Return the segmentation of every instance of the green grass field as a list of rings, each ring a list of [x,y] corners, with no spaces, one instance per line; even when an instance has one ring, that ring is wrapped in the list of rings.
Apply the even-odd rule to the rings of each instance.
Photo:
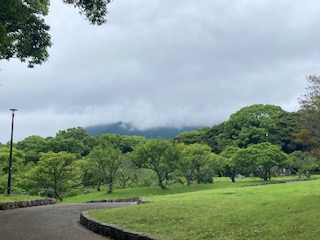
[[[230,239],[234,240],[261,239],[320,239],[320,211],[318,210],[320,201],[320,180],[267,185],[261,186],[238,187],[249,180],[242,180],[235,184],[219,181],[212,185],[210,189],[185,193],[157,196],[153,195],[145,196],[144,199],[152,201],[152,203],[108,210],[93,211],[89,214],[100,221],[115,224],[134,231],[143,232],[149,235],[170,239]]]
[[[224,177],[226,178],[215,178],[214,184],[193,184],[189,186],[179,184],[169,185],[167,190],[163,190],[159,187],[130,188],[124,189],[115,189],[112,194],[107,194],[107,189],[103,189],[103,187],[101,192],[96,191],[88,194],[78,195],[73,197],[65,198],[62,203],[81,203],[88,202],[94,200],[100,200],[121,198],[148,197],[158,195],[164,195],[181,193],[199,191],[205,190],[225,188],[232,187],[237,187],[246,185],[263,183],[263,180],[260,178],[247,178],[239,179],[234,183],[231,182],[230,178]],[[270,182],[276,181],[293,179],[293,177],[283,177],[281,178],[276,178]]]

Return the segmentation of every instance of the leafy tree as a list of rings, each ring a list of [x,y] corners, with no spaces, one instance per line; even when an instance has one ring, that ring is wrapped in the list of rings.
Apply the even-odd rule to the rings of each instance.
[[[264,142],[262,143],[254,144],[245,149],[241,149],[235,153],[232,157],[236,161],[248,170],[258,175],[266,181],[271,179],[272,173],[280,168],[280,167],[289,166],[289,160],[288,155],[282,152],[280,146],[274,145],[269,142]]]
[[[311,172],[319,168],[320,167],[320,163],[318,159],[314,156],[307,152],[297,151],[295,151],[289,155],[292,161],[292,168],[299,176],[300,177],[303,175],[307,176],[305,177],[309,177],[311,176]]]
[[[39,161],[40,155],[41,152],[45,152],[47,151],[45,145],[47,144],[46,143],[45,139],[39,136],[30,136],[20,141],[16,144],[17,149],[22,150],[25,154],[25,163],[32,162],[36,163],[37,162]]]
[[[180,164],[180,168],[181,173],[186,179],[187,185],[190,185],[192,181],[197,180],[198,184],[202,181],[203,177],[207,175],[211,169],[211,149],[209,146],[200,144],[192,144],[190,145],[180,145],[182,149]]]
[[[275,119],[276,130],[274,136],[272,143],[281,144],[282,148],[282,150],[286,153],[290,153],[297,150],[301,150],[305,149],[305,146],[297,140],[297,134],[301,131],[302,131],[303,126],[302,121],[303,123],[303,113],[300,111],[296,112],[284,112],[278,115]]]
[[[146,138],[139,136],[124,136],[116,134],[103,134],[92,137],[94,142],[95,142],[95,145],[103,147],[108,146],[112,146],[112,147],[120,149],[122,153],[132,152],[135,146],[136,146],[147,141]]]
[[[227,146],[220,154],[220,156],[224,157],[221,160],[220,167],[226,176],[227,176],[233,181],[231,182],[235,182],[235,178],[237,174],[241,171],[241,164],[239,164],[238,160],[237,162],[238,158],[233,158],[233,156],[241,149],[237,146]]]
[[[306,94],[299,99],[301,108],[303,113],[303,118],[304,118],[302,131],[297,135],[298,140],[307,144],[310,149],[319,147],[320,137],[320,76],[310,75],[306,77],[308,84],[306,88]]]
[[[77,128],[72,128],[65,130],[60,131],[56,134],[55,138],[50,137],[46,139],[46,146],[47,150],[52,150],[50,151],[57,152],[64,151],[69,153],[73,153],[78,159],[79,157],[88,155],[90,151],[93,146],[91,140],[91,138],[84,129],[80,127],[75,127]]]
[[[119,167],[121,164],[122,154],[120,150],[112,147],[111,146],[107,146],[103,148],[99,146],[93,148],[93,150],[89,153],[88,157],[91,161],[91,165],[92,164],[99,179],[98,186],[98,190],[100,191],[101,184],[104,183],[108,183],[109,188],[108,189],[108,193],[112,193],[113,189],[113,185],[117,171]]]
[[[48,53],[47,49],[52,45],[49,33],[50,27],[45,22],[44,18],[48,13],[50,0],[1,0],[0,9],[0,60],[3,59],[18,58],[23,62],[27,61],[29,67],[33,67],[34,65],[43,63],[48,57]],[[88,19],[90,23],[100,25],[106,22],[105,17],[107,13],[107,4],[111,2],[111,0],[97,0],[93,1],[81,0],[63,0],[64,3],[72,5],[79,9],[80,13],[84,15]]]
[[[179,149],[174,146],[171,141],[158,139],[154,139],[148,141],[145,143],[138,146],[134,149],[134,162],[139,168],[143,168],[150,169],[156,173],[158,178],[158,184],[162,189],[166,189],[166,187],[163,182],[168,179],[172,173],[174,173],[178,166],[180,157],[180,153]]]
[[[0,191],[3,192],[7,189],[9,158],[9,154],[10,150],[8,145],[6,145],[0,147]],[[11,183],[11,187],[14,188],[18,185],[19,181],[21,178],[21,173],[19,170],[23,167],[24,153],[14,147],[13,146],[12,153],[12,172]],[[13,193],[16,191],[12,191]]]
[[[245,107],[240,110],[231,116],[229,120],[225,122],[224,127],[223,133],[218,135],[218,141],[225,139],[231,139],[234,144],[240,147],[246,147],[251,144],[261,143],[265,141],[274,142],[276,138],[274,136],[276,132],[275,118],[284,112],[280,107],[272,105],[255,104],[251,106]]]
[[[205,127],[197,130],[186,132],[184,132],[175,137],[174,140],[177,143],[183,143],[188,145],[191,144],[197,143],[201,143],[202,141],[201,139],[204,134],[210,129],[209,127]]]
[[[63,200],[63,196],[66,192],[74,187],[79,184],[79,176],[78,167],[76,163],[76,159],[74,155],[69,153],[63,152],[53,153],[55,152],[50,152],[46,153],[42,153],[39,161],[35,167],[29,172],[28,176],[30,180],[34,183],[34,186],[40,189],[52,188],[54,192],[54,196],[62,201]]]
[[[133,183],[138,181],[140,169],[136,166],[132,160],[132,152],[128,152],[130,153],[123,154],[123,156],[121,159],[121,164],[117,173],[117,179],[120,183],[120,188],[125,188],[130,187]]]
[[[232,144],[232,139],[222,138],[224,139],[220,138],[218,141],[218,137],[221,133],[222,135],[224,131],[225,122],[222,123],[217,125],[215,125],[208,130],[204,132],[203,136],[201,136],[201,142],[208,145],[212,148],[213,152],[218,153],[218,154],[222,152],[225,147]]]

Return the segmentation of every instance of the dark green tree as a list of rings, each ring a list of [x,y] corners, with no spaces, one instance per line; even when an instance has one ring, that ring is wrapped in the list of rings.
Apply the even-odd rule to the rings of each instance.
[[[25,154],[25,163],[32,162],[36,163],[37,162],[39,161],[41,151],[42,152],[47,152],[46,146],[46,142],[44,138],[39,136],[30,136],[20,141],[16,144],[17,149],[22,150]]]
[[[79,127],[74,127],[76,128],[71,128],[66,130],[62,130],[57,133],[55,137],[55,138],[50,137],[46,139],[46,147],[52,151],[55,152],[65,151],[66,152],[75,154],[78,158],[88,155],[91,150],[94,142],[90,141],[92,137],[88,135],[88,134],[83,128]]]
[[[0,9],[0,60],[4,59],[8,60],[12,58],[18,58],[23,62],[27,61],[30,68],[37,64],[40,64],[47,60],[48,56],[48,48],[52,45],[49,33],[50,28],[45,22],[45,17],[48,13],[50,2],[50,0],[1,0]],[[107,4],[111,2],[111,0],[96,0],[92,1],[84,0],[63,0],[64,3],[71,5],[79,9],[80,13],[86,17],[90,23],[100,25],[106,22],[105,17],[107,13]]]

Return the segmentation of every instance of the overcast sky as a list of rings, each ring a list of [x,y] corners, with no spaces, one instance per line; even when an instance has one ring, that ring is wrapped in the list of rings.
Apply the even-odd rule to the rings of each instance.
[[[319,46],[320,38],[320,1],[314,0],[214,0],[151,0],[114,0],[109,6],[108,23],[102,26],[92,26],[78,14],[78,10],[64,4],[57,0],[52,0],[47,22],[51,27],[51,33],[53,44],[48,62],[29,70],[25,64],[15,60],[0,62],[0,142],[6,142],[10,140],[11,115],[10,108],[16,108],[14,141],[21,140],[30,135],[53,136],[60,130],[78,126],[83,126],[121,121],[130,122],[140,128],[171,125],[213,125],[228,119],[231,114],[243,107],[258,103],[277,105],[288,111],[296,111],[299,107],[297,98],[305,92],[306,82],[305,75],[319,74],[320,56]]]

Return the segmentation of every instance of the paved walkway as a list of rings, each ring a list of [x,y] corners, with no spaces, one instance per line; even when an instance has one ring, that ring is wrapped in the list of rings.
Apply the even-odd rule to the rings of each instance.
[[[0,239],[7,240],[84,240],[106,240],[107,238],[96,234],[88,230],[79,224],[80,212],[95,209],[112,208],[130,205],[130,203],[88,203],[86,204],[60,204],[43,206],[17,209],[12,210],[0,211]]]

